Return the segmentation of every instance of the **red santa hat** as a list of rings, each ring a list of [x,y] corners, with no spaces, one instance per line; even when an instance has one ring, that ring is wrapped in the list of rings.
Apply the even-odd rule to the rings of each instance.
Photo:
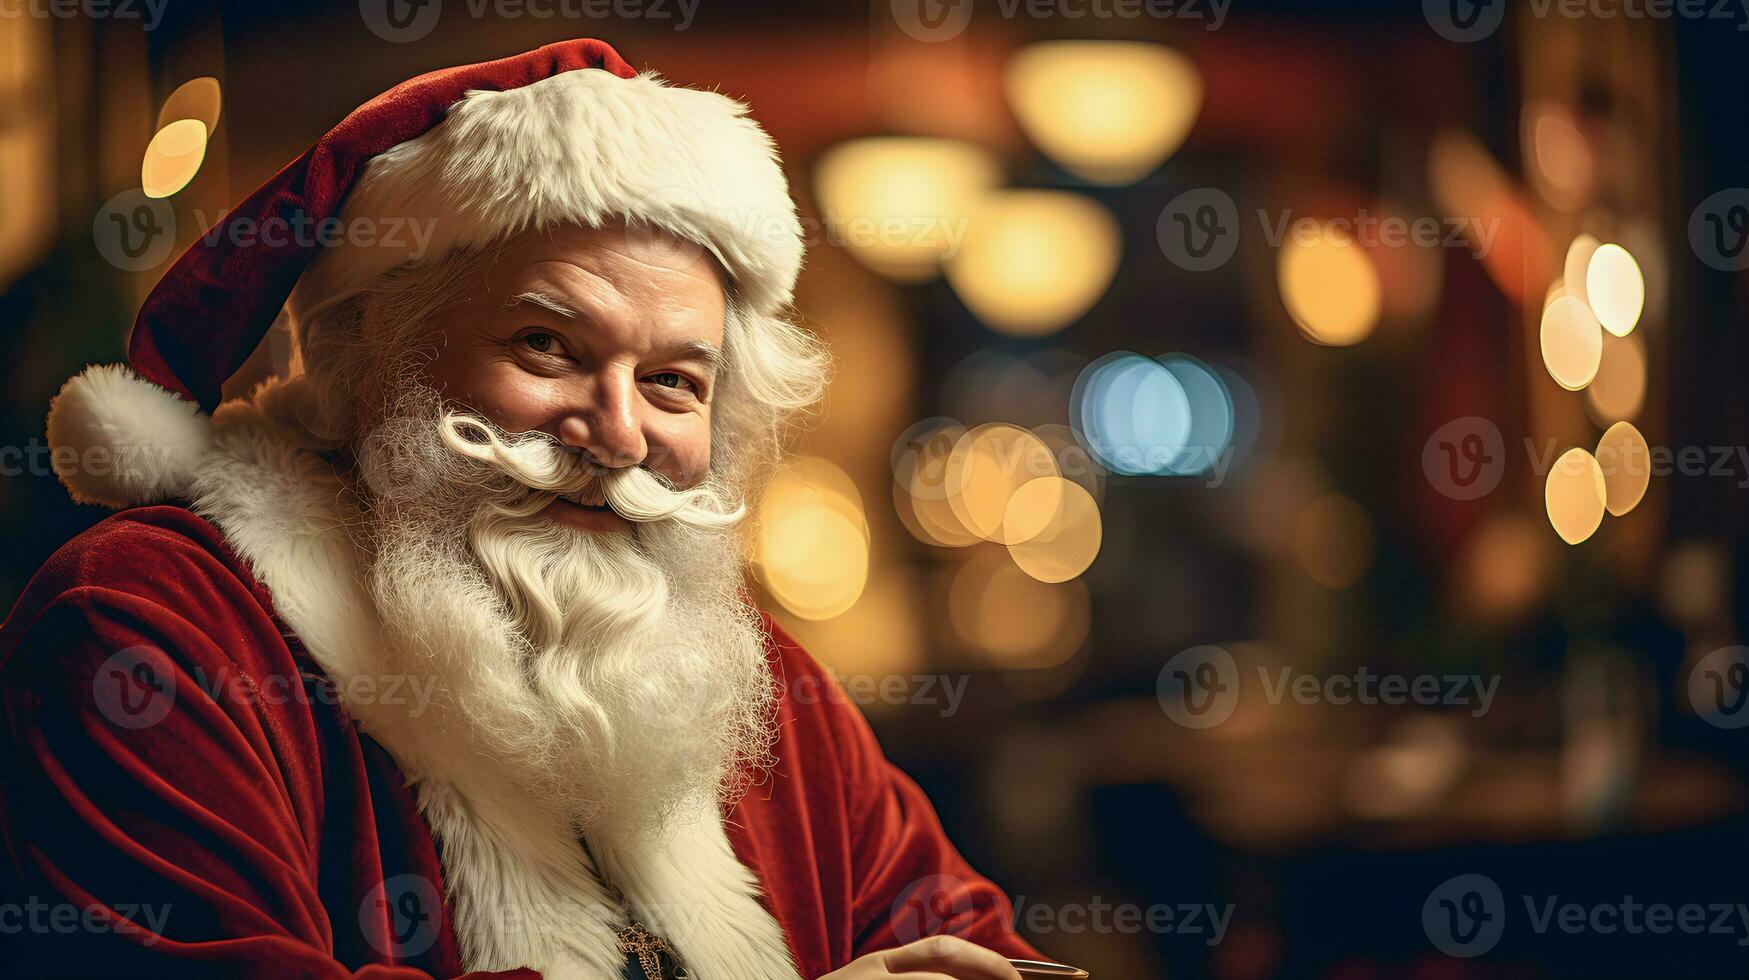
[[[193,244],[166,273],[141,306],[130,341],[127,366],[95,366],[70,381],[51,405],[48,436],[60,476],[76,499],[118,507],[175,497],[185,490],[211,440],[206,416],[219,404],[221,386],[247,359],[281,314],[302,330],[381,274],[408,262],[433,260],[454,249],[489,243],[530,228],[623,221],[642,222],[698,243],[714,253],[740,297],[758,312],[773,313],[790,301],[803,254],[801,229],[773,143],[740,103],[717,93],[673,86],[651,73],[638,73],[604,42],[578,38],[509,58],[433,72],[403,83],[362,105]],[[148,446],[159,451],[153,465],[88,466],[86,451],[99,446],[122,452]],[[378,231],[418,227],[420,234],[347,234],[365,223]],[[268,237],[259,231],[277,225],[301,233]]]

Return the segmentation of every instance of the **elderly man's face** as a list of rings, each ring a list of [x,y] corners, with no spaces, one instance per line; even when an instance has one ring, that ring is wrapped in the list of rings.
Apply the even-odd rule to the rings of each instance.
[[[722,365],[726,306],[723,276],[709,253],[656,232],[569,227],[526,233],[511,241],[461,302],[435,318],[437,352],[427,377],[442,395],[470,407],[507,432],[541,431],[554,436],[604,467],[646,466],[684,488],[703,481],[710,464],[711,403]],[[620,527],[621,519],[604,507],[585,507],[559,499],[544,514],[553,519],[588,531]]]

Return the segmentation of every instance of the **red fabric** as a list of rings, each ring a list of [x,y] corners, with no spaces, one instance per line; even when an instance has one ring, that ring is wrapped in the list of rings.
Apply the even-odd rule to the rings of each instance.
[[[306,236],[288,236],[273,246],[246,236],[249,247],[239,246],[231,234],[210,232],[195,241],[164,276],[140,308],[129,344],[129,363],[141,376],[200,405],[208,414],[219,404],[221,384],[242,365],[268,331],[318,247]],[[347,192],[372,156],[429,131],[468,90],[511,90],[573,69],[600,68],[625,78],[637,74],[607,43],[592,38],[555,43],[514,57],[431,72],[402,83],[359,107],[303,154],[227,214],[220,225],[260,228],[269,217],[315,224],[338,215]]]
[[[456,975],[462,964],[443,894],[439,851],[391,757],[335,708],[317,668],[273,611],[271,599],[209,523],[181,508],[152,506],[117,514],[62,548],[34,579],[0,631],[0,700],[7,728],[0,759],[9,902],[15,922],[0,921],[0,974],[364,976],[381,978]],[[785,687],[775,770],[728,814],[732,845],[759,880],[805,977],[816,978],[858,956],[937,932],[952,932],[1015,957],[1038,958],[1011,930],[1008,899],[953,851],[921,791],[886,761],[862,717],[841,697],[819,665],[773,625],[774,668]],[[437,907],[414,913],[401,905],[415,880]],[[90,916],[85,926],[56,927],[56,917]],[[35,904],[41,927],[18,921]],[[141,671],[166,697],[136,685]]]

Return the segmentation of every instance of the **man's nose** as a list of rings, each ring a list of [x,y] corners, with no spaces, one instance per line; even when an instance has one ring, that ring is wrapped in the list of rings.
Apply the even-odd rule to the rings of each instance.
[[[609,468],[622,468],[642,464],[648,457],[648,445],[643,432],[639,395],[632,377],[605,374],[581,391],[560,421],[557,435],[562,443],[585,452],[596,465]]]

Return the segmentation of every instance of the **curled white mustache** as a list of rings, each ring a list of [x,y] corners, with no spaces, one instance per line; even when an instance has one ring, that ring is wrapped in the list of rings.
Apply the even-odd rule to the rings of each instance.
[[[630,521],[644,523],[670,519],[695,527],[718,528],[733,525],[743,517],[746,508],[710,481],[682,491],[670,487],[661,477],[643,466],[598,468],[548,434],[535,431],[507,436],[477,416],[450,411],[442,415],[439,430],[444,443],[452,451],[487,466],[514,481],[522,492],[494,504],[508,516],[528,516],[539,512],[560,496],[576,496],[597,488],[613,511]]]

